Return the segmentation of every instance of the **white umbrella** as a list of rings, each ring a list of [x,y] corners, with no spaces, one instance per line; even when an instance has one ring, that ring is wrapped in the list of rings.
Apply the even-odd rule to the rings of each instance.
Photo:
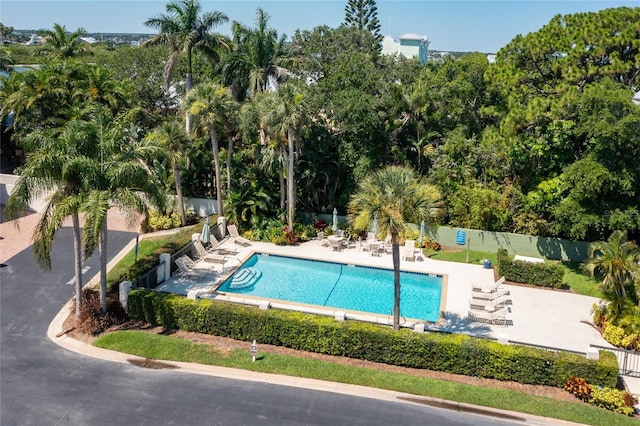
[[[420,232],[418,241],[421,243],[423,242],[424,234],[425,230],[424,229],[425,225],[424,220],[422,220],[420,226]]]
[[[208,244],[210,243],[210,229],[209,218],[207,217],[202,231],[200,235],[200,239],[203,243]]]
[[[373,225],[372,232],[377,235],[378,231],[378,225],[377,216],[375,216],[373,221]]]
[[[336,230],[337,232],[338,226],[337,210],[335,207],[333,210],[333,216],[332,221],[333,219],[332,226],[332,230],[335,234]]]

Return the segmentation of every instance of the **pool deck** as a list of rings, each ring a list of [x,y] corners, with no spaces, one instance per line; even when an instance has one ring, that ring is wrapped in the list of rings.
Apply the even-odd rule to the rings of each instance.
[[[442,315],[440,323],[425,323],[425,329],[466,334],[586,353],[590,344],[611,347],[591,324],[591,308],[599,299],[561,291],[506,284],[502,286],[509,290],[511,302],[508,306],[507,325],[494,325],[474,322],[469,319],[468,313],[472,284],[486,285],[495,282],[494,269],[486,269],[482,265],[457,263],[417,257],[415,261],[401,260],[401,270],[444,275],[447,279],[446,291],[443,295]],[[391,254],[372,256],[366,251],[361,251],[359,246],[336,251],[313,240],[294,246],[279,246],[255,241],[250,247],[235,246],[239,254],[226,257],[225,265],[200,263],[205,268],[210,265],[211,269],[205,276],[192,278],[175,276],[158,286],[157,290],[186,294],[198,292],[200,298],[214,298],[258,305],[257,299],[246,296],[234,297],[215,294],[214,289],[246,259],[256,252],[386,268],[393,268]],[[302,310],[332,316],[345,310],[322,307],[311,308],[289,302],[281,303],[271,301],[271,307],[296,309],[302,306]],[[385,324],[390,323],[391,317],[365,314],[358,318]],[[416,322],[412,320],[405,320],[403,326],[412,328]],[[225,240],[222,245],[226,247],[234,246],[233,241]],[[347,318],[357,317],[347,312]]]

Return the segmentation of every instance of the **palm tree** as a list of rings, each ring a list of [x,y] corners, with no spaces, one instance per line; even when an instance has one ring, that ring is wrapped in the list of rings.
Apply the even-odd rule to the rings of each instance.
[[[235,103],[229,90],[221,85],[213,83],[206,83],[196,86],[187,96],[185,105],[185,109],[194,116],[198,128],[208,133],[211,143],[212,152],[214,160],[216,196],[218,209],[216,214],[223,215],[223,211],[219,146],[219,136],[224,127],[229,121],[229,115],[235,108]]]
[[[225,84],[232,88],[236,99],[243,100],[248,92],[253,94],[265,91],[271,84],[283,81],[289,72],[284,66],[291,61],[285,35],[279,37],[276,30],[268,26],[269,15],[262,9],[257,8],[256,28],[249,28],[235,21],[232,26],[233,40],[233,50],[223,59],[222,71]]]
[[[157,143],[166,153],[172,166],[173,172],[178,206],[182,225],[186,226],[186,217],[182,189],[181,176],[178,163],[184,152],[187,146],[189,139],[182,125],[177,121],[169,121],[162,124],[146,137],[149,141]]]
[[[101,266],[100,287],[101,310],[104,314],[107,309],[106,301],[107,283],[107,219],[109,209],[114,206],[125,212],[130,222],[134,221],[136,213],[146,212],[148,202],[160,206],[164,205],[164,196],[156,180],[150,173],[145,161],[161,157],[161,148],[154,145],[138,144],[135,138],[130,137],[126,123],[130,123],[130,117],[127,113],[113,119],[103,109],[97,108],[92,117],[92,121],[86,123],[93,143],[99,147],[99,156],[90,159],[95,163],[94,170],[100,171],[92,175],[82,208],[85,213],[85,226],[83,232],[83,239],[86,258],[90,256],[97,244],[99,249]]]
[[[615,230],[606,242],[600,241],[591,244],[589,250],[589,258],[582,267],[592,276],[598,273],[602,275],[601,287],[605,293],[611,295],[614,309],[613,314],[617,316],[623,313],[627,299],[627,290],[634,291],[633,287],[638,285],[638,273],[640,269],[638,265],[640,250],[636,244],[627,240],[627,231]],[[638,295],[638,301],[640,304],[640,295]]]
[[[75,31],[70,33],[66,31],[66,27],[55,23],[52,30],[41,30],[39,34],[45,37],[45,41],[42,52],[47,53],[52,57],[65,59],[77,56],[86,53],[88,50],[80,44],[84,43],[80,37],[87,35],[85,28],[79,28]]]
[[[91,176],[99,172],[90,158],[95,157],[95,146],[87,142],[86,133],[80,123],[74,121],[69,123],[57,138],[52,130],[32,132],[24,142],[30,148],[26,163],[7,202],[6,214],[9,219],[18,217],[32,201],[49,194],[48,202],[32,236],[34,257],[39,267],[45,270],[51,270],[51,248],[56,233],[63,225],[63,221],[71,216],[73,229],[76,305],[75,315],[79,317],[82,301],[82,247],[79,215],[84,199],[88,182]]]
[[[64,115],[70,101],[69,80],[74,80],[69,77],[67,66],[57,62],[53,62],[44,65],[42,68],[22,73],[12,73],[11,77],[5,81],[0,90],[1,113],[5,115],[13,111],[16,125],[24,113],[26,117],[21,126],[24,132],[34,128],[49,127],[59,125],[62,121],[55,118]]]
[[[389,166],[366,177],[361,183],[349,202],[349,216],[356,229],[366,229],[373,219],[377,219],[379,233],[391,235],[394,276],[394,311],[393,326],[395,330],[399,329],[400,313],[400,269],[399,238],[409,230],[408,223],[419,223],[424,220],[428,231],[436,226],[443,213],[441,197],[436,187],[422,182],[410,168],[397,166]]]
[[[145,25],[158,30],[158,34],[143,43],[143,47],[159,45],[169,45],[172,52],[164,68],[165,87],[169,87],[173,71],[181,55],[186,55],[187,62],[186,93],[188,94],[192,87],[192,51],[200,51],[213,60],[219,60],[219,50],[223,48],[227,49],[228,45],[223,36],[211,32],[213,28],[228,21],[228,17],[222,12],[211,12],[201,13],[201,4],[195,0],[176,0],[166,4],[167,14],[161,14],[146,21]],[[187,132],[190,128],[190,120],[187,115]]]
[[[304,95],[299,86],[288,83],[280,86],[276,94],[275,105],[267,112],[266,121],[267,125],[278,135],[283,138],[286,137],[288,149],[287,156],[287,171],[286,175],[287,183],[287,219],[289,227],[292,229],[295,216],[295,194],[296,196],[294,171],[295,159],[295,144],[303,127],[309,122],[310,118],[306,103],[304,101]]]

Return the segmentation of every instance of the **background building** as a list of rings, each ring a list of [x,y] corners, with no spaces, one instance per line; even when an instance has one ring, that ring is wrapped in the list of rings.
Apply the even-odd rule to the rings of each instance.
[[[420,63],[425,64],[428,60],[428,50],[430,42],[427,36],[408,33],[401,36],[396,40],[389,36],[385,36],[382,43],[382,54],[394,54],[398,53],[408,58],[417,57]]]

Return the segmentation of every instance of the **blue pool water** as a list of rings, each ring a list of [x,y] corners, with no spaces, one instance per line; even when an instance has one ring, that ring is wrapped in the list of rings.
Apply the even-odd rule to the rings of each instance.
[[[385,269],[309,260],[265,254],[254,254],[229,278],[217,290],[228,293],[245,294],[259,297],[387,315],[393,313],[393,271]],[[439,319],[440,302],[442,289],[442,276],[408,272],[401,272],[401,317],[417,319],[434,322]]]

